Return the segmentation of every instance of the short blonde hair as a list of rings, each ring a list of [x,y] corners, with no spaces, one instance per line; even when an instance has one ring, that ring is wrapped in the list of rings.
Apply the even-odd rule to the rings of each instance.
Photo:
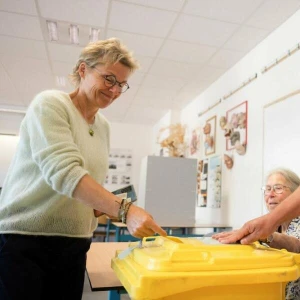
[[[77,88],[80,83],[80,76],[78,72],[79,67],[82,62],[84,62],[90,67],[94,67],[98,64],[102,64],[106,66],[115,64],[119,62],[128,67],[132,73],[140,67],[136,59],[134,58],[132,53],[128,49],[119,39],[115,38],[111,38],[106,40],[101,40],[93,43],[89,43],[82,51],[72,73],[68,76]]]
[[[285,179],[290,188],[291,192],[293,192],[299,187],[300,183],[300,179],[298,175],[292,171],[288,169],[284,168],[279,168],[271,170],[267,175],[266,178],[267,181],[270,176],[279,174],[283,176]]]

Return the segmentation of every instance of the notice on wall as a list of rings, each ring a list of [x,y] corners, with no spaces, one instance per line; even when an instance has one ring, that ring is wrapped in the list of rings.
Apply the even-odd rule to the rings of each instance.
[[[132,149],[111,149],[109,157],[109,168],[108,173],[106,177],[105,184],[108,187],[112,185],[112,189],[116,189],[120,186],[128,185],[132,183],[132,174],[131,176],[132,168]]]
[[[222,179],[221,167],[222,161],[221,156],[216,156],[209,159],[208,181],[207,194],[207,207],[214,208],[220,208],[221,206],[221,177]]]
[[[197,205],[200,207],[207,207],[207,191],[208,171],[208,159],[204,159],[206,160],[200,160],[198,161],[197,180],[197,196],[198,194]]]

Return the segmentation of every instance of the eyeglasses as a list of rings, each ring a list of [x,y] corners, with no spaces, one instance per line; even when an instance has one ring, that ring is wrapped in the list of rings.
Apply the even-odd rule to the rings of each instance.
[[[285,188],[289,188],[290,190],[290,187],[282,185],[283,184],[276,184],[272,186],[268,185],[264,186],[261,188],[264,194],[266,195],[270,194],[272,190],[277,194],[282,194]]]
[[[90,67],[93,68],[99,74],[103,77],[105,86],[111,88],[117,84],[121,93],[123,93],[127,91],[130,87],[129,87],[128,83],[124,82],[119,82],[114,75],[103,75],[101,71],[100,71],[95,67]]]

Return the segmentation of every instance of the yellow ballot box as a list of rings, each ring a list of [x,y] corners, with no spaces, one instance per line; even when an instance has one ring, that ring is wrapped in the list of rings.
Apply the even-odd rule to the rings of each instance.
[[[225,245],[211,239],[206,239],[163,237],[144,238],[142,242],[131,243],[128,249],[118,253],[112,261],[112,267],[131,298],[135,300],[158,299],[179,300],[186,299],[191,300],[198,299],[213,300],[217,299],[228,300],[280,300],[285,299],[285,287],[287,282],[295,280],[300,277],[300,255],[281,250],[271,248],[255,243],[248,245],[233,244]]]

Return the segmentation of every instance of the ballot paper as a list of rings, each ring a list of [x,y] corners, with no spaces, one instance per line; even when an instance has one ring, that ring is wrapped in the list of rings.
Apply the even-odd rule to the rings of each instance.
[[[137,199],[136,193],[134,188],[133,185],[130,185],[116,190],[111,192],[113,193],[113,194],[123,199],[131,199],[131,202],[135,202]]]

